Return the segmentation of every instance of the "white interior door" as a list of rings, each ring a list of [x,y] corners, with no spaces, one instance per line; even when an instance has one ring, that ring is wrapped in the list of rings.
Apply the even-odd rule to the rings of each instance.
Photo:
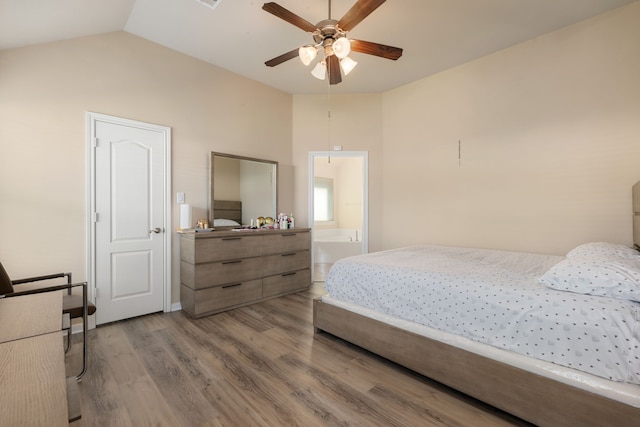
[[[167,203],[168,193],[168,147],[170,135],[169,128],[105,116],[91,114],[94,175],[93,239],[92,276],[94,280],[97,324],[106,323],[164,310],[166,306],[165,302],[169,280],[167,255],[169,251],[168,214]]]

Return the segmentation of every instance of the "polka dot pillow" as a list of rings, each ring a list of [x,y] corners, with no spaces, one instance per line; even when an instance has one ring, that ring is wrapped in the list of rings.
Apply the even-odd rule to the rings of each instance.
[[[550,268],[538,281],[549,288],[583,294],[608,297],[625,300],[640,302],[640,257],[632,258],[605,259],[567,258]]]
[[[568,252],[566,256],[568,258],[584,258],[588,259],[609,258],[631,258],[640,259],[640,251],[630,247],[619,244],[604,242],[592,242],[580,245]]]

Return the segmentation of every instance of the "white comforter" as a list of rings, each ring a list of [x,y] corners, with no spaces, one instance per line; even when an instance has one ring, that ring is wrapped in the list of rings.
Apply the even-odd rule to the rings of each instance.
[[[563,257],[524,253],[435,246],[415,246],[342,259],[333,266],[326,279],[325,288],[333,298],[366,307],[396,317],[466,337],[473,340],[617,381],[640,384],[640,303],[552,290],[538,283],[538,278]]]

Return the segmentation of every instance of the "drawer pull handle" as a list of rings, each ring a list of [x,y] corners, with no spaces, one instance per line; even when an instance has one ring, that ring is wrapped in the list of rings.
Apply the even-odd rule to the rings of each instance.
[[[281,254],[282,257],[293,256],[297,255],[295,254],[297,253],[287,253],[285,254]]]
[[[230,237],[228,238],[222,238],[223,241],[236,240],[240,240],[243,238],[239,237]]]
[[[241,260],[237,260],[235,261],[226,261],[221,263],[224,265],[229,264],[233,264],[240,263],[243,261]]]
[[[235,284],[234,284],[222,286],[223,289],[237,287],[237,286],[241,286],[243,284],[241,283],[237,283]]]
[[[282,274],[282,277],[290,276],[298,274],[296,272],[292,272],[290,273]]]

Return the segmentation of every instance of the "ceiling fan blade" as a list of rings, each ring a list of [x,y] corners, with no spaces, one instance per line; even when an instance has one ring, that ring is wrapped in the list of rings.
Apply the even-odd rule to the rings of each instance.
[[[329,81],[331,85],[339,84],[342,80],[339,60],[336,55],[331,55],[326,58],[327,64],[327,71],[329,75]]]
[[[316,31],[317,27],[313,24],[293,13],[281,6],[274,2],[267,2],[269,3],[264,3],[262,9],[272,14],[277,17],[282,19],[299,28],[307,32],[312,33]]]
[[[354,28],[359,23],[376,9],[383,4],[387,0],[358,0],[354,6],[342,17],[338,23],[338,25],[343,31],[347,32]]]
[[[299,56],[299,49],[297,48],[293,50],[276,57],[269,60],[265,62],[265,66],[273,67],[289,60],[298,56]]]
[[[351,40],[350,48],[353,51],[373,55],[392,60],[396,60],[402,56],[403,50],[402,48],[399,48],[367,41],[355,40]]]

